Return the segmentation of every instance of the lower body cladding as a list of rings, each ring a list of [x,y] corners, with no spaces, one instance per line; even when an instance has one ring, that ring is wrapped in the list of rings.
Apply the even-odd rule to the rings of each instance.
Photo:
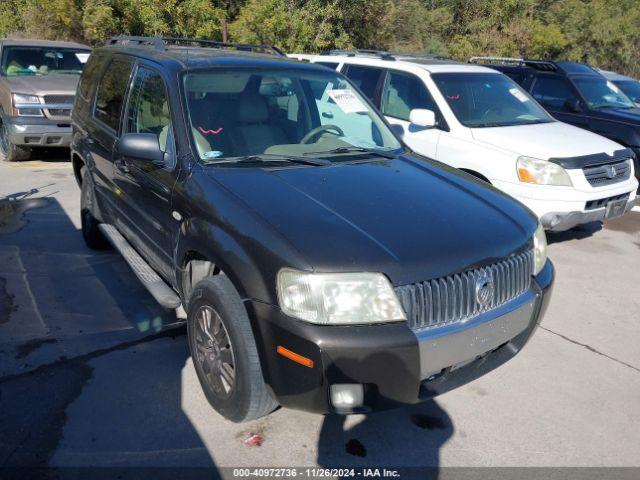
[[[71,120],[52,120],[47,118],[33,117],[4,117],[6,123],[8,138],[12,144],[27,147],[69,147],[72,133]]]
[[[404,322],[365,326],[334,326],[314,325],[287,317],[275,306],[249,301],[245,304],[254,324],[265,381],[281,406],[320,413],[363,413],[417,403],[448,391],[471,381],[498,367],[516,355],[528,341],[545,312],[550,297],[554,276],[553,265],[548,261],[543,270],[533,278],[529,290],[510,302],[480,315],[462,324],[454,324],[429,330],[414,331]]]

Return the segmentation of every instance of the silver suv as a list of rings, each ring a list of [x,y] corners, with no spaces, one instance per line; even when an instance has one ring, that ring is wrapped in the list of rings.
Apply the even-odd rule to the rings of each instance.
[[[68,147],[71,136],[70,114],[79,77],[91,52],[90,47],[76,43],[38,40],[16,40],[0,39],[0,159],[9,162],[28,159],[33,147]]]

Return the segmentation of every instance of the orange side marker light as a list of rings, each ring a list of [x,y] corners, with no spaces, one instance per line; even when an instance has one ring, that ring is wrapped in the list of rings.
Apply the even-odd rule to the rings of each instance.
[[[304,366],[312,369],[314,364],[313,360],[298,354],[281,346],[277,346],[277,353],[291,360]]]

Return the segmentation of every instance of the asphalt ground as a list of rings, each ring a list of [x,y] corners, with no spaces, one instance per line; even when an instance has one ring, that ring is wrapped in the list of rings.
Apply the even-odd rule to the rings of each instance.
[[[132,468],[204,467],[213,471],[228,467],[309,466],[483,467],[487,466],[592,467],[640,467],[640,206],[621,218],[549,236],[549,255],[557,269],[556,287],[548,313],[530,343],[512,361],[472,383],[423,404],[364,416],[324,416],[282,409],[247,425],[229,423],[212,410],[202,394],[189,356],[184,327],[172,313],[159,307],[116,253],[91,251],[85,247],[79,229],[79,192],[69,163],[63,157],[50,156],[14,165],[0,164],[0,200],[0,223],[0,468],[28,466]],[[259,434],[261,445],[248,445],[246,439]]]

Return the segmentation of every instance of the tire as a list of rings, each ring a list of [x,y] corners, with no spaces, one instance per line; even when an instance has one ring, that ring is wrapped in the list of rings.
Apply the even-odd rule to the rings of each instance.
[[[12,162],[30,159],[31,154],[31,150],[28,148],[16,145],[10,141],[5,123],[0,118],[0,161]]]
[[[195,286],[189,302],[187,323],[188,341],[194,366],[199,380],[208,401],[215,410],[227,419],[237,423],[253,420],[271,413],[278,405],[266,388],[250,322],[239,295],[227,277],[222,274],[203,279]]]
[[[81,186],[81,225],[82,233],[85,243],[90,249],[97,250],[105,250],[111,247],[108,241],[101,232],[98,227],[100,222],[94,217],[92,211],[94,207],[95,197],[92,178],[86,168],[82,166],[80,173],[82,181]]]

